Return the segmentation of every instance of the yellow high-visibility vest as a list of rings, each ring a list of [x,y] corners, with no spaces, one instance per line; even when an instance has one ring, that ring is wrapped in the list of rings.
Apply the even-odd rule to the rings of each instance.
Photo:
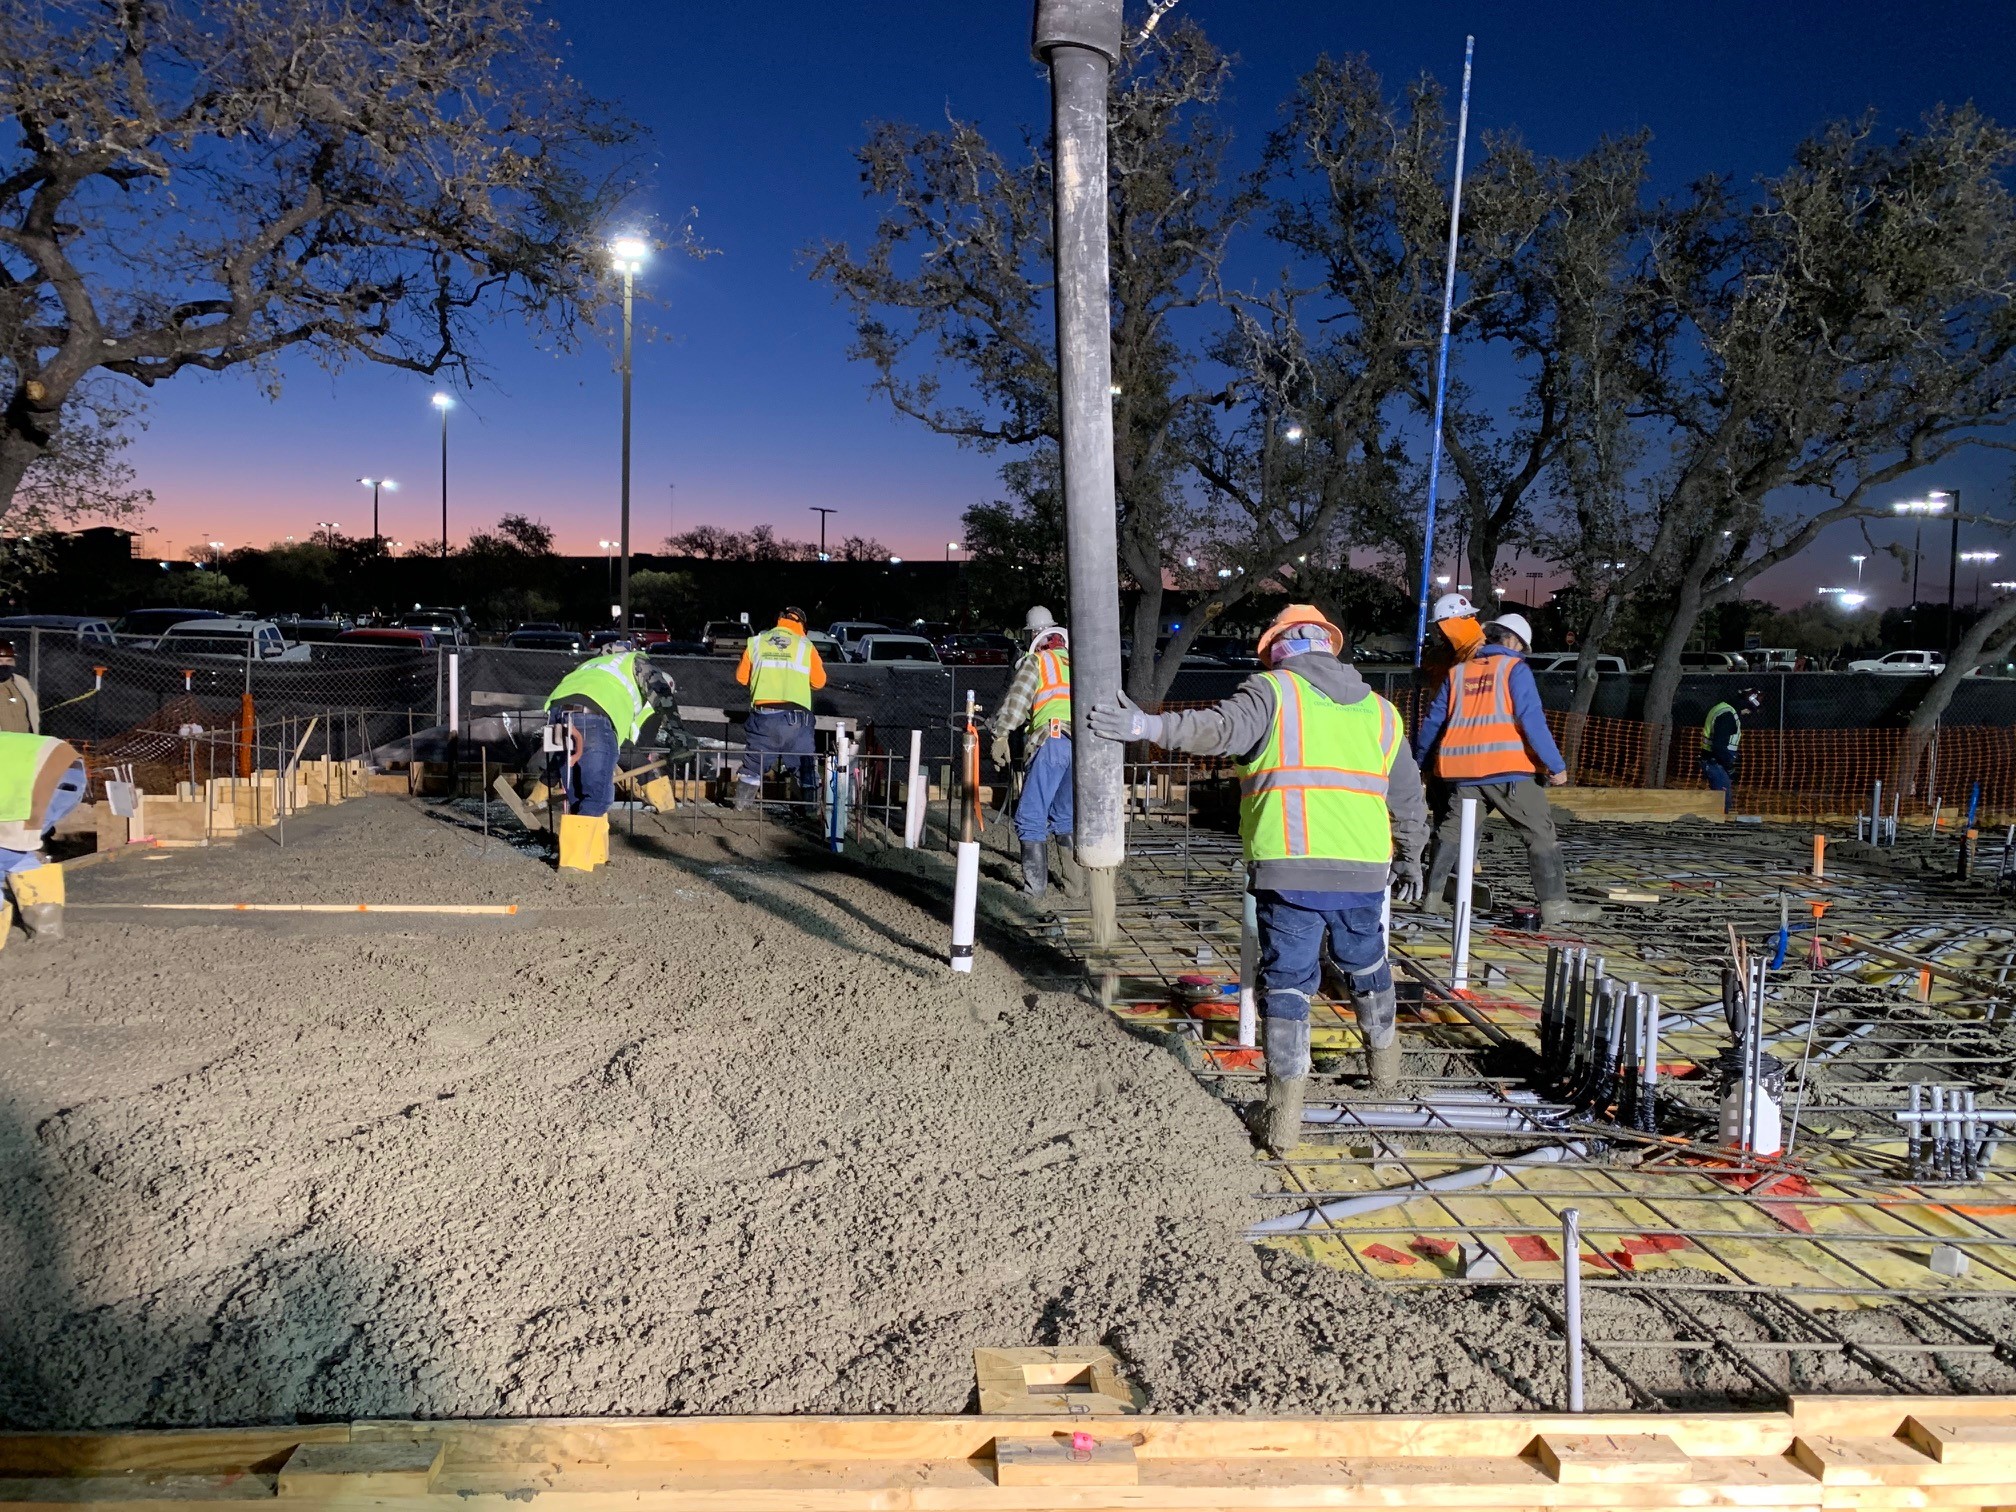
[[[26,823],[32,816],[36,781],[45,764],[61,748],[67,750],[65,743],[53,737],[20,733],[0,733],[0,823]]]
[[[1036,653],[1039,676],[1039,684],[1032,701],[1027,731],[1032,737],[1047,730],[1054,720],[1067,728],[1072,720],[1070,663],[1067,651],[1059,650]]]
[[[1275,713],[1269,739],[1254,761],[1237,763],[1241,778],[1240,833],[1247,860],[1318,859],[1383,864],[1392,857],[1391,822],[1387,802],[1389,780],[1404,731],[1398,711],[1386,700],[1374,694],[1349,705],[1336,703],[1294,673],[1275,670],[1264,674],[1275,686]]]
[[[557,685],[545,703],[548,708],[564,697],[584,697],[608,715],[620,739],[633,743],[638,737],[648,713],[648,706],[637,684],[635,669],[640,653],[628,652],[583,663]]]
[[[754,638],[749,647],[750,662],[749,691],[752,705],[769,704],[790,704],[809,709],[812,701],[811,667],[812,645],[807,637],[779,625]]]

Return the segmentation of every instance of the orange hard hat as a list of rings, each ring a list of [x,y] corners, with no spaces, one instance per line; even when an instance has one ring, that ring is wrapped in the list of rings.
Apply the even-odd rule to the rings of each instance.
[[[1339,656],[1346,650],[1346,637],[1339,627],[1327,619],[1316,606],[1307,604],[1290,604],[1280,612],[1259,638],[1257,649],[1258,655],[1264,660],[1272,643],[1293,627],[1299,625],[1315,625],[1327,631]]]

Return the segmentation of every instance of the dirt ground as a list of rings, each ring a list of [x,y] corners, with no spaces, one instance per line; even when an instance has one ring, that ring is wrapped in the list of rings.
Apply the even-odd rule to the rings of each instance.
[[[265,833],[227,847],[124,859],[73,876],[70,939],[0,954],[0,1422],[13,1426],[237,1424],[315,1417],[962,1411],[972,1405],[975,1346],[1106,1342],[1159,1411],[1289,1414],[1555,1407],[1562,1399],[1561,1345],[1532,1294],[1390,1293],[1243,1242],[1266,1179],[1236,1118],[1167,1052],[1078,995],[1037,990],[1041,960],[984,947],[970,979],[944,969],[943,888],[827,856],[775,829],[618,832],[608,870],[569,878],[420,804],[376,798],[290,820],[284,851]],[[520,903],[514,918],[154,914],[120,904],[179,901]],[[1706,1360],[1664,1386],[1713,1400],[1759,1388]],[[1591,1405],[1626,1402],[1617,1382],[1593,1370]]]

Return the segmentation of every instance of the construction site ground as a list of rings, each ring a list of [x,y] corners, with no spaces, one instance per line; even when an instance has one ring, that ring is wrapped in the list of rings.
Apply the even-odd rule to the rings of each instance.
[[[226,846],[129,854],[73,875],[68,940],[8,947],[0,964],[0,1418],[6,1427],[243,1424],[323,1418],[634,1414],[958,1412],[973,1408],[975,1348],[1104,1343],[1155,1413],[1309,1414],[1557,1409],[1565,1394],[1557,1293],[1542,1287],[1405,1289],[1245,1237],[1286,1177],[1256,1152],[1232,1105],[1245,1089],[1199,1075],[1163,1026],[1102,1008],[1060,935],[1005,886],[998,853],[983,889],[982,949],[970,978],[945,969],[950,858],[859,843],[838,859],[783,827],[706,814],[618,823],[607,869],[562,877],[528,845],[480,835],[472,810],[381,796],[308,812]],[[1700,1350],[1641,1359],[1632,1386],[1592,1364],[1591,1407],[1756,1403],[1784,1391],[1868,1390],[1868,1377],[1831,1353],[1786,1353],[1768,1382]],[[510,916],[183,913],[146,904],[238,903],[518,904]],[[2008,1392],[2016,1374],[1995,1352],[1907,1355],[1919,1390]],[[1592,1336],[1644,1336],[1674,1327],[1670,1312],[1598,1282],[1585,1300]],[[1692,1326],[1753,1337],[1770,1329],[1742,1296],[1691,1293]],[[2016,1334],[2007,1296],[1965,1294],[1951,1304],[1994,1338]],[[1841,1319],[1854,1338],[1910,1337],[1910,1318],[1876,1307]]]

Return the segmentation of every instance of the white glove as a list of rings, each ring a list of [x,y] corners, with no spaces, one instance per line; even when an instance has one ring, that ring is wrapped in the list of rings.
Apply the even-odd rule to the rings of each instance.
[[[993,761],[997,767],[1005,769],[1012,765],[1012,751],[1009,738],[1005,733],[998,733],[993,736],[990,753]]]
[[[1145,712],[1128,697],[1123,690],[1117,690],[1117,706],[1094,706],[1088,713],[1088,723],[1093,733],[1102,738],[1121,742],[1146,741],[1159,744],[1163,728],[1163,716]]]
[[[1417,903],[1421,900],[1424,889],[1424,879],[1421,865],[1418,860],[1397,856],[1392,862],[1389,877],[1393,899],[1397,904],[1408,905]]]

